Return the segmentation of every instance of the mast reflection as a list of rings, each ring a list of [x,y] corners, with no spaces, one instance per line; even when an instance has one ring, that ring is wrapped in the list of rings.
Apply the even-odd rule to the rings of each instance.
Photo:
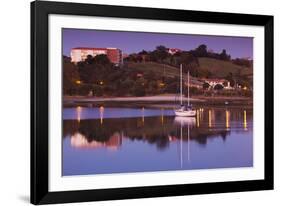
[[[179,126],[180,126],[180,163],[181,169],[183,166],[183,128],[187,128],[187,141],[188,163],[190,160],[190,127],[195,125],[196,123],[196,118],[194,117],[181,117],[177,116],[176,118],[175,116],[174,123]]]

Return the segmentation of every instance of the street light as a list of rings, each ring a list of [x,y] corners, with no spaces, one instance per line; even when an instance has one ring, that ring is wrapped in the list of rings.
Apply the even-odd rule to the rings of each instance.
[[[160,86],[161,87],[165,86],[165,83],[160,82],[162,83],[159,84]]]
[[[80,85],[78,84],[81,84],[81,82],[82,81],[78,80],[77,79],[76,84]]]

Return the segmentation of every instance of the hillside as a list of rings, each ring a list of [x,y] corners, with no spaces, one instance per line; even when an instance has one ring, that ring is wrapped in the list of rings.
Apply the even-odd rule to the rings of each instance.
[[[233,63],[216,59],[209,58],[205,58],[201,57],[203,58],[198,58],[200,67],[200,69],[205,69],[209,71],[214,75],[217,77],[221,77],[222,78],[229,74],[231,72],[234,74],[241,72],[240,74],[245,75],[251,75],[253,72],[251,68],[248,68],[233,64]]]
[[[199,69],[202,69],[210,71],[214,76],[215,77],[219,78],[223,78],[229,74],[231,71],[234,75],[235,74],[239,73],[243,75],[247,75],[251,76],[253,72],[251,68],[248,68],[233,64],[233,63],[216,59],[209,58],[205,58],[201,57],[203,58],[198,58],[199,64],[200,65]],[[133,68],[138,70],[139,71],[152,71],[156,73],[154,74],[160,75],[164,75],[168,77],[172,77],[179,76],[179,69],[175,67],[154,62],[150,62],[140,63],[129,62],[128,65],[129,68]]]
[[[128,62],[128,67],[131,68],[135,69],[139,71],[145,72],[146,71],[152,71],[156,74],[160,76],[164,76],[162,75],[169,77],[179,76],[179,69],[175,67],[169,65],[157,63],[155,62],[150,62],[140,63]]]

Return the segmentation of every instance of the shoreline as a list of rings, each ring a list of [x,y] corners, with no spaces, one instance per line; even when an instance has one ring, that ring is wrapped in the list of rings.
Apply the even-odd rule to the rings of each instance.
[[[179,102],[179,97],[175,97],[175,95],[170,94],[172,95],[158,95],[154,96],[132,97],[98,97],[76,96],[63,96],[63,103],[66,104],[90,103],[95,103],[99,104],[104,103],[117,103],[140,104],[149,104],[153,105],[162,103],[165,104],[171,103],[175,104],[176,101]],[[235,105],[252,105],[253,101],[253,99],[249,97],[233,96],[229,97],[225,96],[217,96],[213,97],[207,96],[196,96],[193,98],[189,98],[190,102],[194,104],[195,103],[201,105],[203,105],[207,103],[209,105],[224,105],[228,104]],[[187,102],[188,98],[184,97],[183,96],[183,101]]]

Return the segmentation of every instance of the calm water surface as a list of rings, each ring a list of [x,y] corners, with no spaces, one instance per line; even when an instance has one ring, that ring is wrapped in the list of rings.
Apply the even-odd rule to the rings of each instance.
[[[197,108],[197,116],[193,118],[184,117],[180,118],[174,116],[174,112],[170,109],[132,108],[116,107],[112,108],[106,107],[86,107],[78,106],[63,109],[63,168],[62,175],[66,176],[71,175],[105,174],[110,173],[119,173],[174,170],[208,169],[217,168],[248,167],[253,167],[253,130],[252,109],[224,107],[216,108]]]

